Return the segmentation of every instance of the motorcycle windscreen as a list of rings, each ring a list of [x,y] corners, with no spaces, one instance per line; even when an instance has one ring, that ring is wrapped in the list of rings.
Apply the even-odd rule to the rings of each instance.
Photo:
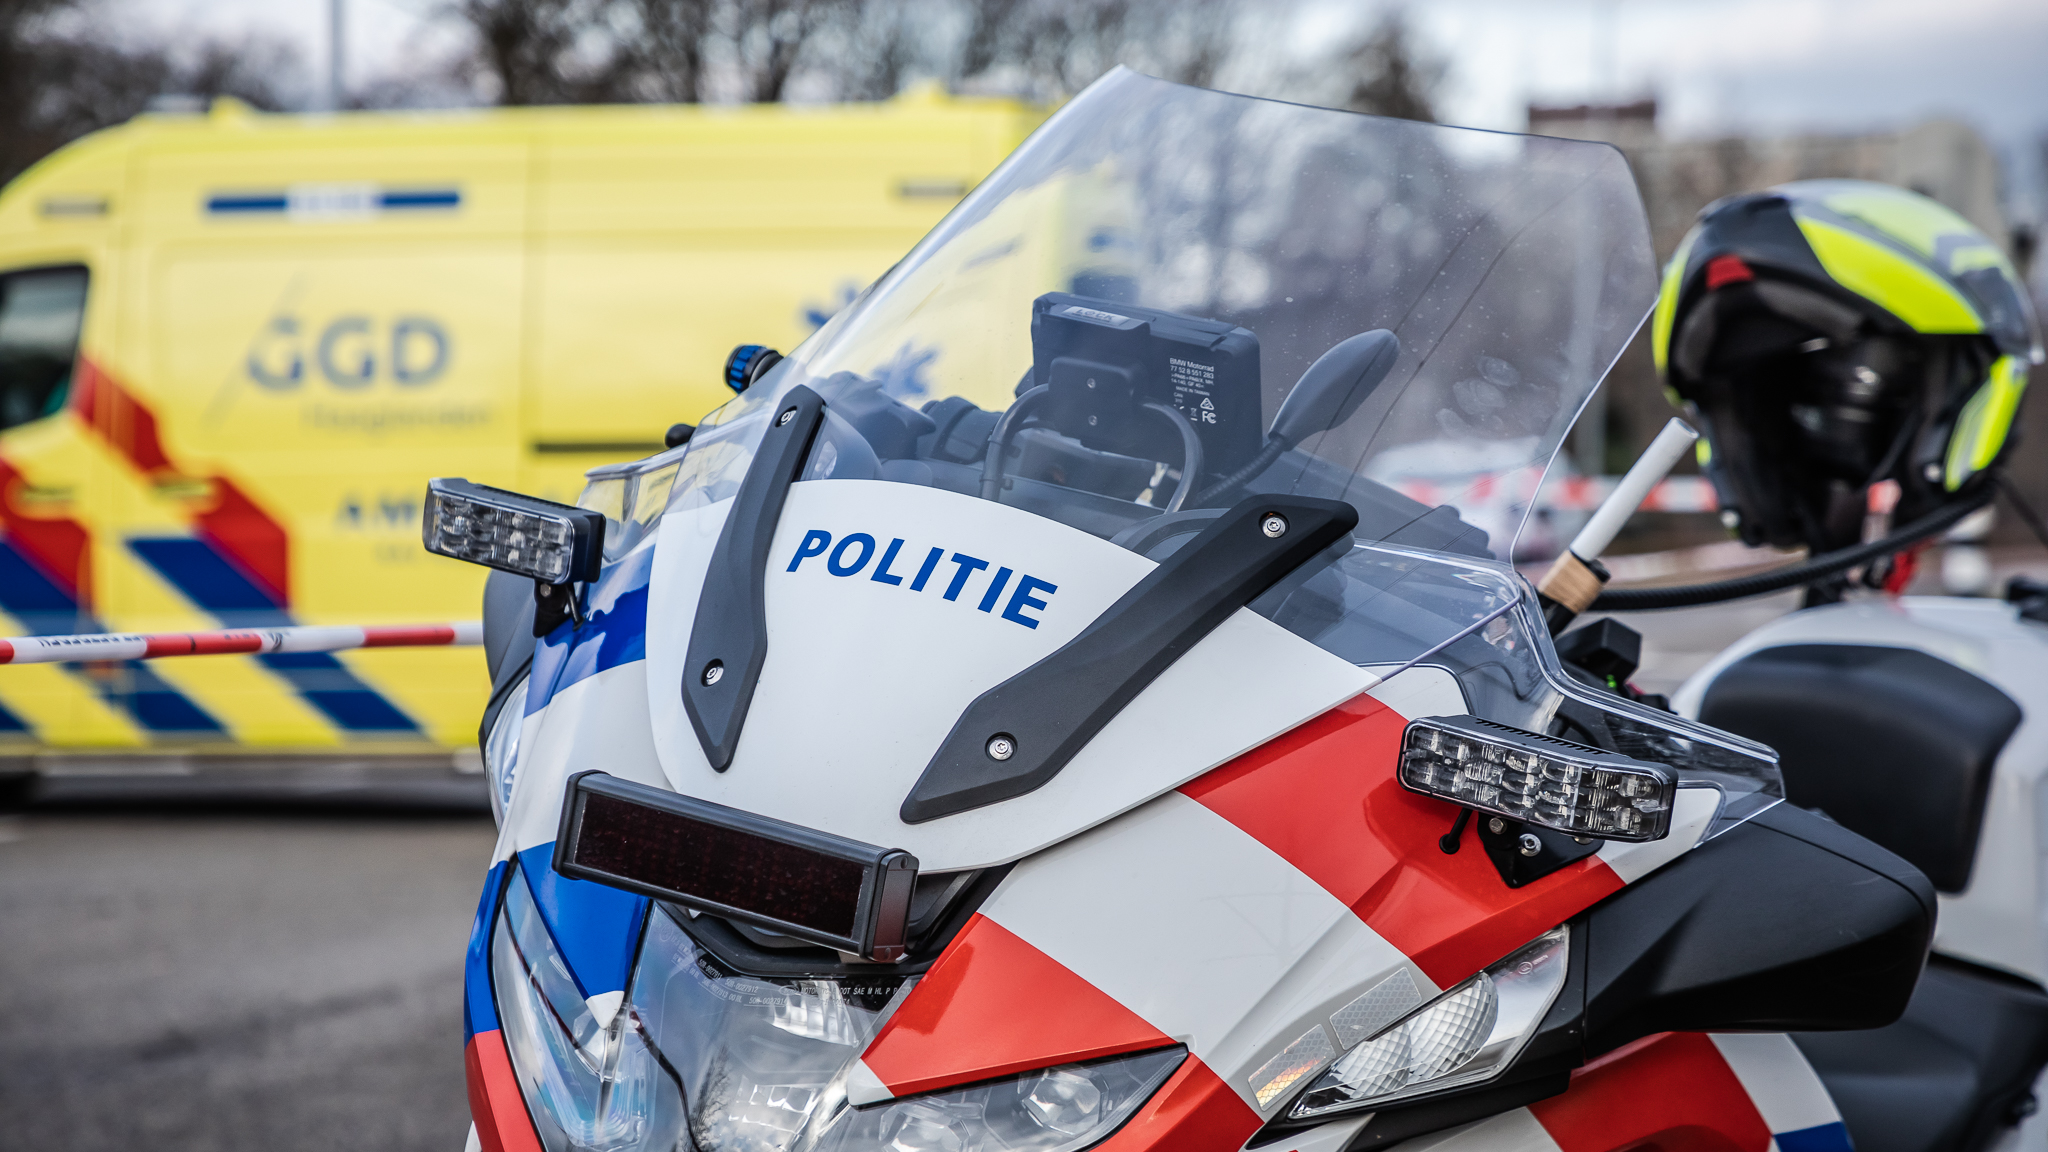
[[[1118,70],[1069,103],[892,270],[763,379],[701,423],[680,465],[658,539],[648,611],[648,693],[664,770],[679,791],[855,839],[909,849],[932,871],[1012,860],[1142,803],[1456,643],[1494,645],[1530,668],[1525,586],[1504,561],[1564,433],[1655,298],[1654,268],[1640,200],[1619,153],[1603,145],[1447,128],[1194,90]],[[1285,505],[1297,522],[1342,513],[1325,549],[1247,592],[1242,604],[1170,652],[1050,780],[980,806],[906,803],[971,705],[1068,646],[1158,573],[1196,563],[1224,529],[1286,541]],[[735,745],[720,748],[683,699],[735,678],[691,647],[742,607],[705,593],[707,573],[733,560],[732,508],[755,515],[768,472],[779,504],[745,544],[755,557],[765,649]],[[1419,715],[1471,711],[1482,650],[1388,684]],[[1527,727],[1557,706],[1559,675],[1537,673],[1502,720]],[[1031,743],[1016,731],[970,732],[972,757],[998,762]],[[1045,700],[1090,697],[1092,681],[1052,679]]]

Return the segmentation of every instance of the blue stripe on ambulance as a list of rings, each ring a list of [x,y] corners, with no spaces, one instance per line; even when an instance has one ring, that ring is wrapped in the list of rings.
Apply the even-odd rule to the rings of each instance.
[[[293,625],[292,617],[229,559],[203,541],[192,537],[129,538],[128,547],[182,594],[227,627],[277,627]],[[414,722],[331,655],[323,653],[269,654],[255,657],[337,726],[349,732],[418,732]]]
[[[208,196],[204,209],[208,214],[242,216],[249,215],[284,214],[291,210],[290,192],[219,193]],[[383,211],[454,209],[460,207],[462,197],[458,188],[380,190],[370,195],[376,209]]]
[[[123,661],[92,664],[67,663],[63,667],[89,684],[101,698],[130,715],[144,730],[185,735],[225,733],[221,724],[156,674],[144,661]],[[0,610],[16,618],[34,635],[103,632],[105,627],[88,613],[82,612],[75,598],[44,573],[42,569],[4,540],[0,540]],[[8,712],[6,722],[0,722],[0,730],[27,730],[27,725]]]

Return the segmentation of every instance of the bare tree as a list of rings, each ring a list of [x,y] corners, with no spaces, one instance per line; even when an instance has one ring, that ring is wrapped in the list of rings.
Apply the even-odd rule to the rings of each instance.
[[[647,97],[658,101],[688,103],[701,100],[705,88],[706,46],[714,30],[715,0],[631,0],[639,36],[629,49],[639,72],[639,88]]]
[[[470,26],[477,41],[472,73],[493,78],[503,103],[535,103],[567,100],[776,101],[790,96],[793,85],[842,99],[884,99],[922,75],[958,84],[995,84],[1052,99],[1078,90],[1121,62],[1182,82],[1210,85],[1236,50],[1247,0],[453,0],[452,14]]]
[[[1445,72],[1445,62],[1419,52],[1403,11],[1396,9],[1386,14],[1345,56],[1341,67],[1350,77],[1350,89],[1342,101],[1347,108],[1379,115],[1434,122],[1433,96]]]
[[[499,103],[510,105],[604,102],[627,98],[632,66],[611,35],[618,9],[614,0],[457,0],[454,11],[477,35],[477,56],[468,66],[496,80]]]
[[[45,154],[82,135],[127,120],[167,95],[205,100],[222,95],[235,96],[260,108],[277,109],[291,105],[284,79],[300,69],[295,53],[281,43],[256,38],[241,42],[205,41],[196,44],[133,46],[94,37],[81,21],[63,21],[78,14],[78,0],[0,0],[0,183],[12,177]]]

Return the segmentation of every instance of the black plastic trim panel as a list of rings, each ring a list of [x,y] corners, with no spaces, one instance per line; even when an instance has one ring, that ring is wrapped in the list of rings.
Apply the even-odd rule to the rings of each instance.
[[[721,772],[729,768],[767,652],[764,574],[775,531],[790,486],[802,466],[824,412],[824,400],[800,384],[790,389],[778,403],[725,521],[702,587],[690,638],[681,690],[685,709],[711,767]],[[718,672],[705,680],[715,664]]]
[[[1143,689],[1230,615],[1357,526],[1358,512],[1347,503],[1307,497],[1260,495],[1239,502],[1164,561],[1062,648],[979,696],[964,711],[902,804],[902,820],[915,824],[1024,795],[1047,783]],[[1009,739],[1012,755],[997,761],[988,749],[998,735]],[[1286,530],[1274,539],[1261,526],[1273,513],[1285,518]]]

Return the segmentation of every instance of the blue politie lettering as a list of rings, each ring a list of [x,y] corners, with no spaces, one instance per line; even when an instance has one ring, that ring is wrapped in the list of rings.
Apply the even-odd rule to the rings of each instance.
[[[865,533],[852,533],[843,538],[827,559],[827,569],[832,575],[842,577],[857,574],[873,556],[876,545],[873,537]],[[857,543],[860,549],[858,560],[847,563],[844,558],[849,548]]]
[[[890,573],[890,567],[897,557],[904,542],[902,538],[894,538],[891,542],[870,578],[871,580],[891,585],[901,585],[904,577]]]
[[[830,533],[822,530],[814,529],[808,531],[800,544],[788,566],[787,571],[795,572],[803,560],[823,554],[830,546],[832,538]]]
[[[1047,601],[1032,594],[1041,590],[1048,596],[1057,592],[1057,586],[1036,577],[1026,575],[1021,578],[1007,605],[1002,612],[1002,618],[1034,629],[1038,626],[1039,621],[1022,615],[1024,609],[1044,610],[1048,605]]]
[[[988,568],[988,562],[956,551],[951,558],[957,567],[956,572],[943,597],[947,601],[957,600],[967,580],[973,572]]]
[[[910,587],[911,592],[922,592],[944,554],[944,548],[934,546],[930,549],[925,560],[921,566]]]
[[[990,613],[1013,573],[1012,569],[1003,566],[998,571],[977,607],[983,613]]]
[[[884,549],[875,535],[859,531],[836,538],[828,530],[813,528],[804,532],[784,571],[796,573],[807,559],[823,556],[826,572],[841,579],[862,573],[874,561],[868,580],[920,594],[929,588],[942,562],[949,560],[956,566],[941,595],[941,600],[958,602],[974,574],[992,569],[990,561],[939,546],[929,546],[913,577],[896,568],[907,543],[904,538],[892,537]],[[1041,621],[1025,613],[1045,611],[1059,586],[1009,566],[997,565],[974,607],[979,611],[1034,630]]]

